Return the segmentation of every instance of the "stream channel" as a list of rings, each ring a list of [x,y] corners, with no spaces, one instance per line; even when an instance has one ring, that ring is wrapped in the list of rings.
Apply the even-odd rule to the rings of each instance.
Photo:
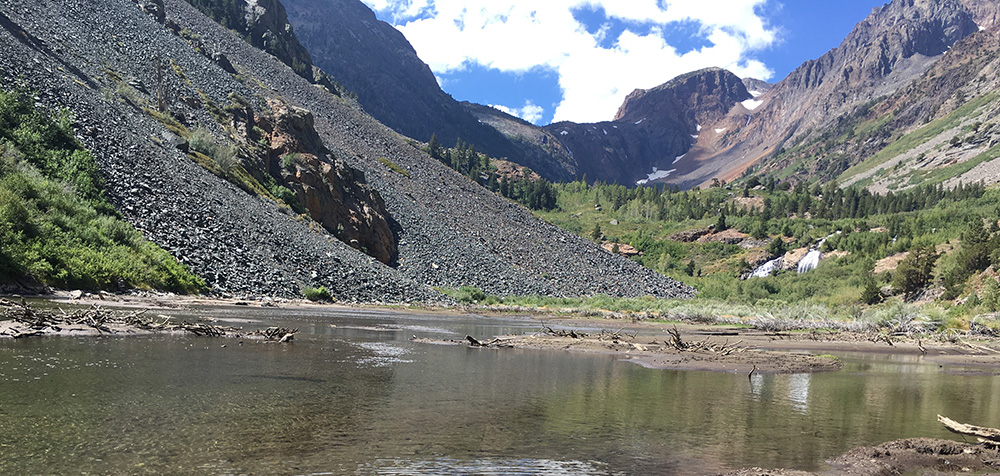
[[[1000,420],[1000,376],[966,375],[958,368],[942,369],[913,356],[843,354],[844,371],[811,375],[753,375],[648,369],[607,355],[545,351],[481,349],[410,342],[411,337],[454,339],[534,332],[540,324],[527,318],[499,318],[360,309],[284,310],[218,306],[198,314],[215,316],[220,324],[254,328],[278,325],[301,329],[292,344],[270,344],[223,339],[168,336],[0,340],[0,474],[101,474],[588,475],[711,474],[751,466],[822,470],[824,461],[853,447],[909,437],[953,437],[934,420],[937,413],[994,427]]]

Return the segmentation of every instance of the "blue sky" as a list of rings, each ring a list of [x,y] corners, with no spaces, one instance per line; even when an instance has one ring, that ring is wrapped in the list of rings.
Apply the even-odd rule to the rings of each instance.
[[[798,0],[362,0],[376,11],[378,18],[396,26],[406,36],[422,59],[431,66],[444,90],[457,99],[491,105],[541,125],[557,121],[594,122],[611,119],[626,94],[637,88],[651,88],[685,72],[709,66],[725,67],[739,75],[778,81],[807,59],[814,59],[840,43],[856,24],[884,2],[873,0],[842,0],[837,2]]]

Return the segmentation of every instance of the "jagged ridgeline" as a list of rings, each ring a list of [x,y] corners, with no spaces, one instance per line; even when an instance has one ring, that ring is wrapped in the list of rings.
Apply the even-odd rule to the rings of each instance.
[[[68,111],[55,112],[35,109],[33,96],[26,88],[0,91],[0,284],[28,288],[43,285],[71,288],[122,290],[140,288],[188,293],[202,290],[205,283],[162,249],[147,240],[129,224],[125,223],[104,198],[104,183],[93,155],[74,138]]]

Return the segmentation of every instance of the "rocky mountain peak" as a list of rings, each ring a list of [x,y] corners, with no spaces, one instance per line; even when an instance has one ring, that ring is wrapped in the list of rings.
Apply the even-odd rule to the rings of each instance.
[[[629,94],[615,116],[615,121],[629,121],[634,122],[662,115],[683,111],[686,119],[694,124],[718,120],[728,112],[734,104],[752,97],[741,79],[729,71],[719,68],[708,68],[679,76],[659,86],[648,90],[638,89]]]

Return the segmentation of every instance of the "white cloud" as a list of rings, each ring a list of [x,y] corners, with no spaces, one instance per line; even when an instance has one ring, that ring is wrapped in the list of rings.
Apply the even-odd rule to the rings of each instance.
[[[503,112],[520,118],[524,120],[537,125],[542,119],[544,115],[544,108],[541,107],[534,104],[529,100],[527,100],[522,108],[511,108],[501,105],[489,105],[492,107]]]
[[[439,74],[461,70],[471,63],[506,72],[525,72],[540,66],[557,72],[564,98],[554,112],[556,121],[594,122],[611,119],[626,95],[635,89],[653,87],[683,73],[710,66],[727,68],[738,75],[769,79],[773,73],[762,63],[751,58],[751,53],[776,42],[776,32],[758,13],[768,0],[376,0],[363,0],[372,8],[391,18],[434,72]],[[603,9],[607,16],[630,25],[645,24],[648,28],[627,29],[615,38],[607,38],[611,31],[606,27],[592,34],[573,17],[573,9]],[[663,33],[676,26],[676,22],[694,23],[707,41],[706,46],[683,52],[668,44]],[[517,115],[527,118],[534,110],[526,111],[527,103]]]

